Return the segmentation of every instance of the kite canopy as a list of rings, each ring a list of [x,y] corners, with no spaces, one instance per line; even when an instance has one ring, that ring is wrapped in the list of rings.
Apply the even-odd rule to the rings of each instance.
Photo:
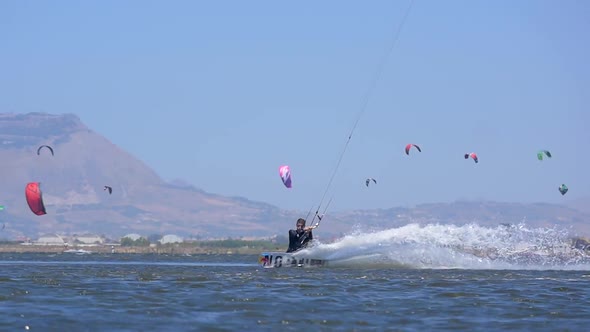
[[[474,161],[476,163],[478,163],[478,158],[476,154],[476,153],[471,152],[473,153],[470,153],[466,154],[465,153],[464,158],[467,159],[471,157]]]
[[[109,192],[109,194],[112,194],[112,187],[108,186],[104,186],[104,189],[102,189]]]
[[[25,193],[27,202],[32,212],[37,215],[42,215],[47,214],[43,203],[42,197],[42,193],[40,187],[40,183],[36,182],[31,182],[26,185]]]
[[[377,183],[375,179],[373,178],[367,178],[365,182],[367,187],[368,187],[370,182],[372,181],[376,184]]]
[[[279,174],[284,185],[288,188],[292,188],[292,184],[290,167],[288,165],[284,165],[279,167]]]
[[[545,154],[548,158],[549,158],[553,157],[552,156],[550,152],[551,151],[545,150],[541,150],[537,153],[537,157],[539,161],[543,160]]]
[[[38,147],[37,154],[40,155],[41,151],[41,149],[45,147],[45,148],[49,149],[50,153],[51,151],[52,156],[54,155],[54,151],[53,151],[52,147],[51,147],[47,145],[42,145]]]
[[[410,150],[413,146],[414,147],[420,152],[421,152],[421,149],[418,145],[414,144],[407,144],[405,148],[405,152],[408,156],[409,154]]]

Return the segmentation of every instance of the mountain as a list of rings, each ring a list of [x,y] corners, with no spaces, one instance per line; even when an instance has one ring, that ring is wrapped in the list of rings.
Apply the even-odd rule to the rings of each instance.
[[[590,206],[589,201],[590,203],[590,197],[581,197],[583,198],[578,198],[567,202],[565,205],[580,211],[586,213],[590,214]]]
[[[230,197],[209,193],[182,181],[166,182],[145,164],[84,125],[76,115],[70,114],[57,115],[44,113],[12,114],[0,114],[0,175],[0,204],[6,207],[0,214],[0,221],[4,227],[0,232],[0,238],[37,237],[46,233],[77,234],[94,233],[116,238],[129,233],[138,233],[146,236],[153,234],[176,234],[181,236],[210,237],[228,237],[285,235],[296,219],[306,213],[302,211],[287,211],[266,203],[253,201],[240,197]],[[348,233],[354,228],[375,229],[398,227],[412,222],[424,224],[435,223],[461,225],[471,223],[494,227],[502,223],[516,224],[524,221],[531,227],[570,227],[574,233],[590,234],[590,213],[560,205],[487,202],[455,202],[383,209],[333,212],[326,216],[316,234],[326,238]],[[27,182],[40,182],[47,213],[37,217],[30,211],[23,194]],[[41,144],[53,147],[54,155],[46,148],[36,151]],[[104,186],[111,186],[113,190],[111,196],[104,190]],[[578,202],[579,206],[590,206],[587,202]]]
[[[567,206],[544,203],[534,203],[530,204],[486,201],[458,201],[451,203],[441,203],[423,204],[409,208],[399,207],[387,209],[361,210],[339,213],[333,217],[339,222],[346,220],[348,224],[353,224],[372,229],[382,229],[402,226],[411,223],[417,223],[422,225],[439,223],[459,225],[476,224],[488,227],[497,227],[508,224],[515,225],[523,223],[528,227],[537,228],[548,228],[557,227],[561,229],[568,229],[572,235],[590,235],[590,214]]]
[[[165,182],[152,170],[137,159],[88,128],[73,114],[55,115],[43,113],[0,114],[0,171],[3,175],[1,183],[0,202],[6,207],[1,216],[5,225],[4,232],[13,236],[25,236],[34,237],[46,233],[96,233],[117,237],[131,232],[143,234],[173,234],[202,237],[271,235],[278,229],[288,228],[296,217],[294,212],[283,211],[271,205],[240,198],[231,198],[208,193],[188,184]],[[37,216],[31,213],[24,197],[24,189],[27,182],[40,182],[47,215]],[[37,152],[40,145],[50,145],[54,151],[54,156],[46,147]],[[114,188],[110,196],[104,189],[105,185]]]

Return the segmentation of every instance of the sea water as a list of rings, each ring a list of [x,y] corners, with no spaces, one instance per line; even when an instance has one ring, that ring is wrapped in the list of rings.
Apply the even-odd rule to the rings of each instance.
[[[585,253],[568,245],[568,235],[562,232],[544,229],[531,230],[518,226],[492,229],[475,226],[408,225],[400,228],[352,234],[330,243],[317,243],[305,253],[329,261],[325,267],[265,269],[258,267],[256,255],[199,255],[189,256],[102,254],[0,254],[0,331],[36,330],[41,331],[237,331],[248,329],[254,331],[494,331],[498,330],[547,331],[587,330],[590,323],[590,267]]]

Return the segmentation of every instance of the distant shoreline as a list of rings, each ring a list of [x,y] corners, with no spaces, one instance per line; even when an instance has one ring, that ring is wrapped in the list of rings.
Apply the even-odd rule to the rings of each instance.
[[[175,254],[182,255],[205,254],[257,254],[268,249],[253,247],[241,247],[237,248],[217,247],[181,246],[113,246],[109,245],[89,246],[74,246],[52,245],[33,245],[11,244],[0,244],[0,253],[50,253],[54,254],[67,253],[82,253],[123,254]],[[285,251],[287,248],[278,247],[272,250]]]

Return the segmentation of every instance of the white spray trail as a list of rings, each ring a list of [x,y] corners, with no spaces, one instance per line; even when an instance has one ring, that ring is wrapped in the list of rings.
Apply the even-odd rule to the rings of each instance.
[[[409,224],[402,227],[372,232],[357,231],[340,239],[333,243],[325,244],[319,243],[301,252],[302,256],[330,260],[330,266],[355,267],[427,268],[440,269],[448,268],[471,269],[546,269],[590,270],[590,257],[581,250],[572,247],[572,242],[567,231],[554,228],[545,228],[529,229],[522,223],[518,225],[499,226],[494,228],[485,227],[474,224],[460,226],[434,224],[423,226],[416,224]]]

